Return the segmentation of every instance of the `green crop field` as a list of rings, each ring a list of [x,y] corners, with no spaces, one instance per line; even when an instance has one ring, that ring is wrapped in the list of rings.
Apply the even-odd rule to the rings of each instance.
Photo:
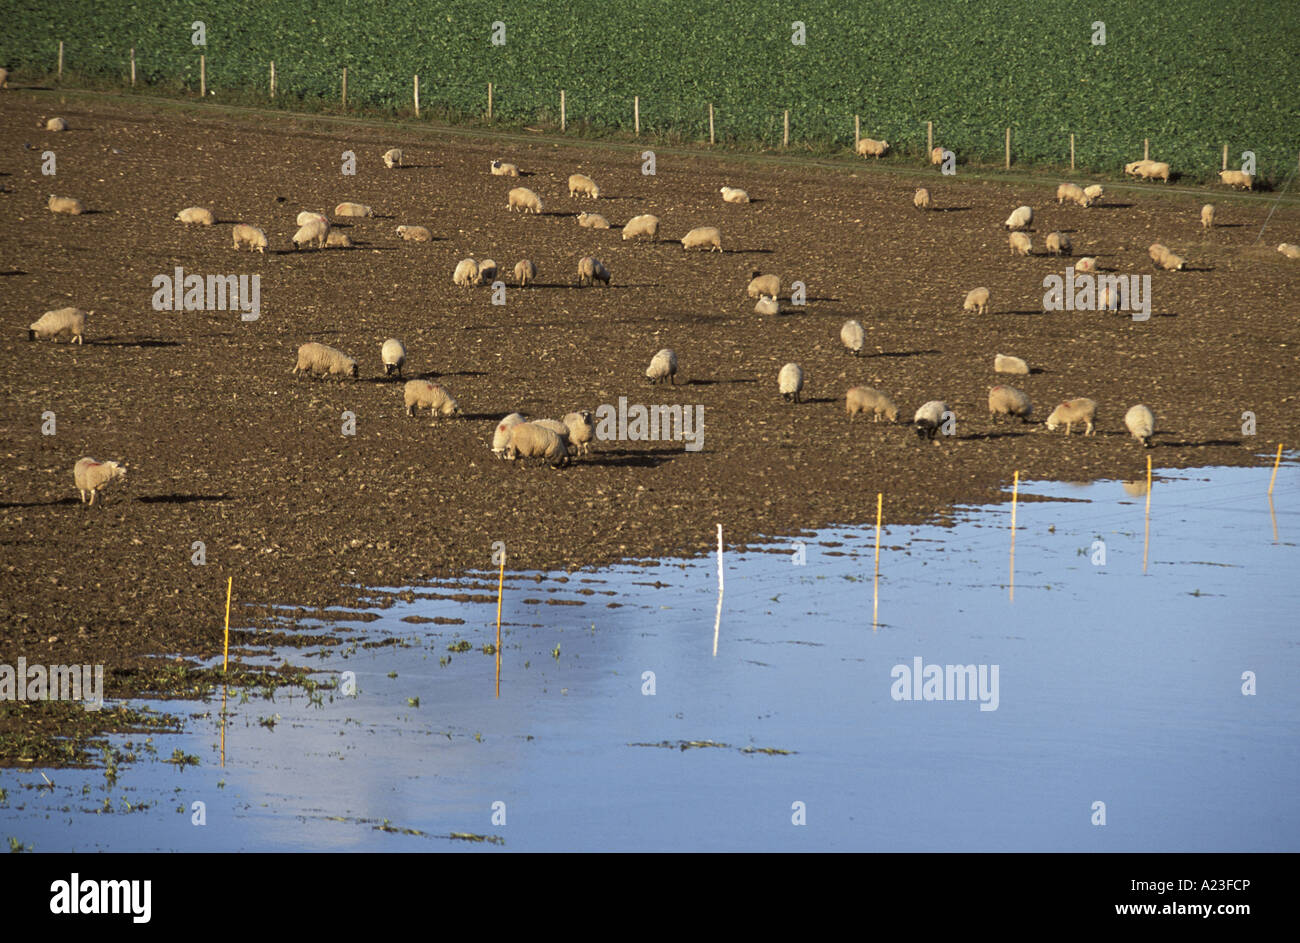
[[[486,84],[494,84],[494,115],[507,122],[558,123],[558,89],[565,88],[569,121],[585,128],[631,130],[633,96],[639,96],[643,134],[697,140],[707,137],[707,105],[712,102],[721,139],[780,145],[783,110],[790,109],[792,146],[851,147],[854,115],[861,115],[863,135],[886,138],[902,153],[921,153],[927,120],[935,122],[935,139],[964,161],[1001,162],[1005,127],[1012,128],[1015,161],[1066,164],[1073,132],[1079,167],[1110,170],[1141,155],[1143,138],[1151,138],[1152,155],[1197,180],[1218,171],[1225,142],[1236,167],[1242,151],[1254,151],[1260,176],[1280,184],[1296,167],[1300,149],[1300,1],[1165,0],[1074,3],[906,0],[692,3],[659,0],[519,2],[478,0],[361,2],[354,0],[227,0],[212,4],[158,0],[131,4],[93,0],[61,0],[10,8],[0,42],[0,60],[24,77],[49,77],[65,42],[65,80],[127,81],[129,48],[135,47],[141,85],[165,90],[198,89],[200,52],[206,54],[208,86],[219,96],[266,94],[269,62],[275,60],[280,100],[316,104],[338,99],[341,69],[349,68],[349,103],[409,111],[413,73],[420,76],[422,105],[444,114],[479,115],[486,108]],[[206,47],[191,44],[191,22],[206,24]],[[1106,45],[1094,44],[1093,21],[1105,22]],[[491,43],[496,21],[504,24],[504,45]],[[805,43],[793,43],[796,20],[804,25]]]

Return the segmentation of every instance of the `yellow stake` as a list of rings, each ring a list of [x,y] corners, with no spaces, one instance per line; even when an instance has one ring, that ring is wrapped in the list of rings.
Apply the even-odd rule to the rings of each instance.
[[[226,604],[223,661],[223,673],[228,671],[229,626],[229,617],[233,577],[228,577],[228,591]]]
[[[873,584],[873,631],[878,625],[878,591],[880,544],[880,536],[883,502],[883,493],[878,493],[878,499],[876,529],[875,558],[875,572]]]
[[[498,600],[496,646],[496,695],[499,699],[499,685],[501,665],[501,616],[505,557],[505,552],[503,547],[500,567]]]
[[[1150,511],[1151,495],[1151,458],[1149,454],[1147,457],[1147,486],[1145,520],[1144,543],[1143,574],[1147,573],[1147,566],[1149,542]]]
[[[1017,469],[1014,474],[1010,553],[1010,572],[1009,601],[1014,603],[1014,566],[1015,544],[1017,510],[1018,498],[1018,484],[1019,474]]]
[[[1272,495],[1283,448],[1282,443],[1279,443],[1273,471],[1268,492],[1270,496]]]

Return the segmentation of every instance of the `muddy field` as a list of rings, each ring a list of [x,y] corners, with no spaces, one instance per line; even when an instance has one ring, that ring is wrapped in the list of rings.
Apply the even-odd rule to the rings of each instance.
[[[825,167],[659,153],[655,176],[644,176],[638,149],[501,139],[128,103],[119,99],[9,91],[0,95],[0,204],[4,234],[0,276],[3,463],[0,468],[0,660],[105,663],[111,691],[132,690],[126,669],[148,655],[219,651],[226,576],[234,575],[237,625],[257,625],[272,605],[349,605],[357,586],[391,586],[491,565],[491,543],[505,541],[511,568],[574,567],[709,549],[720,521],[729,542],[874,517],[876,491],[884,491],[886,523],[921,521],[955,504],[994,501],[1013,476],[1076,480],[1143,475],[1147,455],[1122,427],[1124,410],[1141,401],[1157,414],[1156,467],[1250,464],[1281,442],[1297,443],[1300,265],[1274,251],[1280,241],[1300,242],[1300,206],[1284,200],[1256,246],[1272,198],[1107,181],[1108,199],[1091,210],[1054,203],[1056,176],[1013,185],[935,172],[877,172],[859,162]],[[562,471],[495,460],[487,447],[496,419],[516,409],[536,419],[619,401],[704,406],[704,449],[691,453],[675,442],[599,442],[593,455]],[[1109,271],[1152,274],[1153,315],[1146,323],[1103,312],[1042,313],[1043,277],[1066,263],[1041,253],[1045,234],[1058,228]],[[181,266],[187,274],[261,274],[261,318],[247,323],[231,312],[153,311],[153,278]],[[926,399],[946,398],[958,416],[957,435],[924,445],[907,426],[847,421],[843,392],[860,383],[892,393],[906,419]],[[437,424],[404,415],[401,383],[382,378],[379,344],[392,335],[406,342],[409,377],[435,378],[458,398],[464,416]],[[356,249],[293,252],[290,241],[300,209],[330,210],[343,199],[372,204],[377,217],[342,222]],[[490,289],[454,287],[452,269],[462,257],[536,261],[540,282],[492,306]],[[1034,399],[1034,424],[992,423],[985,405],[996,352],[1021,355],[1038,371],[1010,381]],[[672,240],[697,224],[721,227],[724,253],[685,252],[677,242],[624,243],[616,226],[648,211]],[[808,305],[776,318],[756,315],[744,287],[754,269],[807,283]],[[291,376],[297,345],[314,339],[358,358],[359,381],[317,381]],[[80,456],[129,461],[131,474],[92,509],[79,504],[71,469]],[[65,304],[93,310],[84,346],[26,340],[27,323]],[[1099,401],[1098,434],[1068,439],[1041,426],[1053,404],[1072,395]],[[1033,257],[1010,257],[1002,221],[1021,202],[1035,207]],[[658,348],[673,347],[681,363],[677,386],[649,387],[643,371]],[[777,370],[793,359],[806,371],[805,402],[787,405],[777,393]],[[261,225],[272,243],[265,256],[232,249],[230,223]],[[577,259],[591,253],[608,264],[612,287],[575,288]],[[1187,272],[1153,272],[1145,248],[1158,239],[1189,259]],[[542,216],[508,213],[505,193],[520,183],[541,194]],[[867,327],[866,357],[848,356],[837,335],[850,316]],[[570,199],[566,176],[582,169],[600,182],[600,201]],[[209,229],[172,222],[180,207],[209,205],[220,222]],[[46,210],[47,193],[79,197],[92,212],[73,218]],[[981,284],[993,292],[988,316],[962,313],[964,292]],[[500,156],[530,174],[519,181],[489,175],[489,161]],[[616,229],[581,230],[574,217],[584,208],[604,214]],[[940,212],[918,213],[910,204],[915,186],[928,185]],[[723,183],[746,188],[757,202],[728,206],[717,194]],[[434,242],[402,243],[397,224],[429,226]],[[1216,201],[1220,228],[1203,233],[1198,207]],[[69,133],[37,131],[40,116],[68,117]],[[379,154],[401,146],[409,166],[386,171]],[[56,152],[57,176],[40,173],[45,150]],[[345,150],[357,154],[356,176],[339,172]],[[1257,415],[1258,435],[1241,434],[1245,410]],[[356,414],[355,436],[341,435],[345,410]],[[206,544],[206,566],[191,563],[195,540]],[[41,434],[44,412],[55,413],[56,434]]]

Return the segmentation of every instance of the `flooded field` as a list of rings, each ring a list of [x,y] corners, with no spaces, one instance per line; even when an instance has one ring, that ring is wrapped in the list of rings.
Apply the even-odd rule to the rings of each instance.
[[[471,850],[1300,851],[1299,629],[1300,475],[1291,455],[1268,499],[1269,466],[1156,472],[1144,574],[1145,485],[1021,483],[1011,598],[1011,504],[957,508],[946,521],[915,527],[890,526],[886,495],[876,626],[873,622],[874,527],[833,528],[725,551],[721,619],[716,555],[571,572],[505,574],[501,695],[494,696],[497,573],[453,583],[373,589],[374,609],[316,626],[343,644],[284,650],[263,661],[312,664],[342,687],[321,694],[229,697],[223,738],[221,701],[152,704],[187,719],[182,735],[113,738],[141,759],[113,770],[0,770],[0,835],[39,850]]]

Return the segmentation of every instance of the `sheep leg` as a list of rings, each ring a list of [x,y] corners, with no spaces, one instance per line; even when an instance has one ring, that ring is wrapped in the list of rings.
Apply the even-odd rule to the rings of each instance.
[[[94,501],[96,494],[96,490],[92,488],[90,491],[90,495],[91,495],[89,504],[93,507]]]

